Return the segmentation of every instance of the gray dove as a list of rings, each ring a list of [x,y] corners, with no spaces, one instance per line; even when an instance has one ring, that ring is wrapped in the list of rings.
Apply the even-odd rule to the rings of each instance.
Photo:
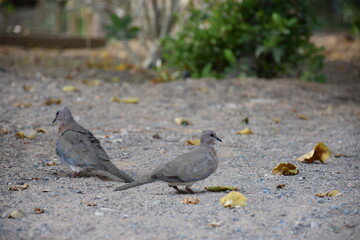
[[[149,174],[144,176],[140,179],[125,185],[116,188],[115,191],[122,191],[137,186],[153,182],[157,180],[168,182],[170,187],[172,187],[179,192],[183,192],[177,187],[182,184],[189,193],[194,193],[190,187],[196,182],[204,179],[208,177],[213,173],[214,173],[218,166],[218,160],[216,152],[213,147],[215,139],[221,142],[223,141],[216,136],[215,131],[207,130],[202,132],[200,139],[200,147],[192,151],[181,155],[169,162],[158,167]]]
[[[60,160],[64,163],[71,166],[70,167],[74,172],[73,177],[76,178],[83,169],[94,169],[106,171],[117,177],[122,179],[126,182],[131,182],[135,180],[116,167],[109,159],[107,154],[100,144],[100,142],[96,139],[92,133],[75,122],[70,111],[67,107],[57,110],[53,125],[57,120],[60,124],[58,131],[58,137],[56,145],[56,152]]]

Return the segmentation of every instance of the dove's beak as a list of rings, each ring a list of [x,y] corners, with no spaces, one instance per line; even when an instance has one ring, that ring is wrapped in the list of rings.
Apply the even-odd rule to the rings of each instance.
[[[216,137],[215,137],[218,141],[222,142],[222,140],[220,138]]]
[[[56,116],[52,122],[53,125],[56,121],[57,119]]]

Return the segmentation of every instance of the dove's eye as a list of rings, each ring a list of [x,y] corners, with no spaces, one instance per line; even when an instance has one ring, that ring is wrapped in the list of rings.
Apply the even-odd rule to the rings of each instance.
[[[57,111],[56,114],[57,117],[59,115],[59,111]]]
[[[214,134],[210,134],[211,137],[214,137]]]

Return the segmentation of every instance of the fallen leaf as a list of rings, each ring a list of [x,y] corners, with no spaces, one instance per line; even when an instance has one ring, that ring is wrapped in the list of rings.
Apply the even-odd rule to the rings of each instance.
[[[220,222],[211,222],[213,223],[209,223],[208,226],[210,226],[214,228],[217,227],[221,226],[223,224]]]
[[[186,141],[187,143],[187,144],[191,145],[200,146],[201,142],[200,144],[200,139],[190,139]]]
[[[41,128],[36,128],[35,131],[39,133],[46,133],[47,131],[45,129]]]
[[[15,103],[14,106],[16,107],[23,108],[27,108],[32,106],[32,103],[22,102],[17,102],[19,103]]]
[[[274,123],[278,124],[279,123],[281,122],[281,118],[277,117],[274,117],[273,119]]]
[[[193,197],[195,198],[189,197],[184,198],[186,199],[181,200],[181,203],[188,204],[198,204],[200,201],[198,197]]]
[[[24,185],[20,185],[10,186],[8,189],[8,190],[13,191],[18,191],[27,189],[29,186],[28,184],[22,184]]]
[[[334,190],[324,193],[318,193],[314,196],[321,197],[334,197],[340,195],[340,191],[338,190]]]
[[[23,90],[26,91],[32,91],[33,89],[33,87],[29,85],[23,85]]]
[[[67,74],[65,77],[66,80],[73,80],[74,78],[74,76],[70,74]]]
[[[331,151],[324,143],[321,142],[317,144],[312,151],[301,156],[297,159],[299,162],[312,163],[317,160],[319,160],[321,163],[325,163],[327,159],[331,156],[332,152]]]
[[[131,104],[136,104],[140,101],[136,98],[124,98],[120,100],[122,101],[120,102]]]
[[[255,133],[249,128],[246,128],[241,130],[237,132],[236,133],[236,134],[243,135],[250,135]]]
[[[232,186],[209,186],[211,187],[206,187],[204,188],[208,191],[215,192],[227,191],[230,190],[230,191],[234,191],[238,190],[238,187]]]
[[[18,219],[24,216],[24,213],[20,210],[16,210],[12,212],[11,212],[8,217],[9,218],[13,218]]]
[[[93,203],[87,202],[83,202],[82,200],[81,204],[83,204],[87,206],[91,206],[92,208],[92,206],[96,206],[98,205]]]
[[[48,162],[47,161],[46,166],[54,166],[58,164],[55,162]]]
[[[111,101],[116,102],[121,102],[131,104],[137,104],[139,100],[136,98],[125,98],[121,99],[115,96],[116,97],[112,97],[111,100]]]
[[[91,79],[93,80],[89,79],[82,79],[81,82],[86,85],[91,86],[96,86],[100,85],[100,80],[96,79]]]
[[[56,105],[54,104],[58,105],[61,104],[62,100],[58,98],[59,99],[48,99],[44,101],[44,104],[47,105]]]
[[[81,91],[79,89],[73,86],[69,85],[65,86],[61,89],[65,92],[76,92]]]
[[[128,65],[124,63],[120,63],[122,64],[117,65],[115,69],[118,71],[123,71],[127,69],[128,69]]]
[[[248,123],[249,125],[249,120],[247,116],[246,118],[242,119],[242,121],[241,122],[247,125]]]
[[[112,77],[112,79],[111,79],[113,83],[117,83],[120,82],[120,78],[115,76],[116,77]]]
[[[281,163],[271,171],[275,175],[295,175],[299,173],[299,169],[294,165],[290,163]]]
[[[157,133],[152,136],[154,139],[161,139],[161,135],[160,137],[159,133]]]
[[[285,187],[285,184],[280,184],[276,186],[277,189],[281,189]]]
[[[334,156],[335,158],[344,157],[352,157],[350,155],[344,154],[335,154]]]
[[[40,208],[35,208],[34,210],[35,214],[40,214],[44,213],[44,209]]]
[[[30,130],[32,131],[27,131],[29,132],[25,133],[22,131],[17,132],[16,135],[18,138],[22,138],[33,139],[36,137],[36,131],[34,130]]]
[[[11,131],[10,130],[6,128],[2,128],[1,133],[5,135],[11,133]]]
[[[299,113],[298,118],[303,120],[307,120],[310,119],[306,116],[302,114],[300,114]]]
[[[174,120],[177,125],[187,126],[191,124],[191,123],[188,119],[180,117],[176,118]]]
[[[244,207],[246,204],[246,199],[240,192],[232,191],[223,197],[220,201],[223,206],[226,207],[232,208],[237,207]]]

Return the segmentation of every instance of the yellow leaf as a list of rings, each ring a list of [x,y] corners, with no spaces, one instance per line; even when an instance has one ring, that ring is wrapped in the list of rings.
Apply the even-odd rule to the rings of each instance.
[[[73,86],[69,85],[65,86],[61,89],[65,92],[72,92],[81,91],[79,89]]]
[[[306,116],[302,114],[300,114],[299,113],[298,118],[303,120],[307,120],[310,119]]]
[[[198,197],[193,197],[195,198],[189,197],[184,198],[186,199],[181,200],[181,203],[190,204],[198,204],[200,201]]]
[[[140,101],[136,98],[124,98],[120,100],[122,101],[120,102],[131,104],[136,104]]]
[[[24,216],[24,213],[20,210],[16,210],[12,212],[11,212],[8,217],[9,218],[13,218],[18,219]]]
[[[16,107],[23,108],[27,108],[32,106],[32,103],[22,102],[17,102],[19,103],[15,103],[14,106]]]
[[[25,136],[24,132],[20,131],[16,133],[16,136],[19,138],[25,138]]]
[[[121,99],[115,96],[116,97],[112,97],[111,100],[113,102],[121,102]]]
[[[334,197],[338,195],[340,195],[340,191],[338,190],[334,190],[324,193],[318,193],[314,196],[321,197]]]
[[[128,65],[124,63],[122,63],[116,66],[116,68],[117,71],[123,71],[127,69],[128,67]]]
[[[237,207],[244,207],[246,204],[246,199],[240,192],[232,191],[223,197],[220,201],[223,206],[226,207],[232,208]]]
[[[321,142],[317,144],[312,151],[301,156],[297,159],[299,162],[312,163],[317,160],[319,160],[321,163],[325,163],[327,159],[331,156],[332,152],[331,151],[324,143]]]
[[[92,79],[82,79],[81,82],[86,85],[91,86],[96,86],[100,85],[100,80],[96,79],[90,80]]]
[[[243,135],[250,135],[255,133],[249,128],[246,128],[241,130],[237,132],[236,133],[236,134]]]
[[[47,161],[46,166],[54,166],[58,164],[55,162],[48,162]]]
[[[18,138],[22,138],[33,139],[36,137],[36,131],[32,130],[30,131],[26,133],[25,133],[22,131],[17,132],[16,135]]]
[[[277,117],[275,117],[274,116],[273,121],[277,124],[281,122],[281,118]]]
[[[238,190],[238,187],[232,186],[209,186],[211,187],[206,187],[204,188],[208,191],[217,192],[226,191],[231,190],[229,191],[234,191]]]
[[[271,171],[275,175],[295,175],[299,173],[299,171],[296,166],[290,163],[281,163]]]
[[[50,105],[57,104],[57,105],[61,104],[62,100],[58,98],[59,99],[48,99],[44,101],[45,106],[46,105]]]
[[[191,123],[188,119],[180,117],[178,117],[174,119],[175,123],[178,125],[186,126],[191,124]]]
[[[201,142],[200,144],[200,139],[189,139],[188,141],[187,139],[187,144],[191,145],[200,146]]]
[[[23,85],[23,90],[26,91],[32,91],[33,89],[33,87],[29,85]]]
[[[11,186],[7,189],[11,191],[15,191],[24,190],[26,189],[30,186],[27,184],[22,184],[24,185],[19,185]]]

